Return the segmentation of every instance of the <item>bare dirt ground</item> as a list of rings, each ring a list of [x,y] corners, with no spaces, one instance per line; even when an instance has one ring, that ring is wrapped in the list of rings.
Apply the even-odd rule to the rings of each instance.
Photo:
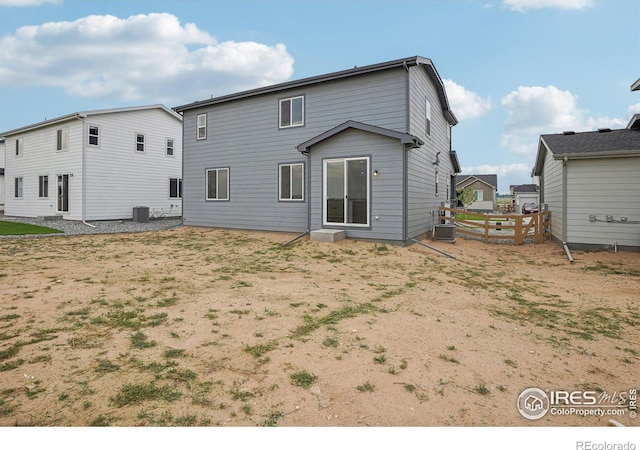
[[[281,247],[292,235],[182,227],[155,233],[0,240],[0,425],[75,426],[411,426],[607,426],[610,418],[630,427],[639,423],[626,408],[623,416],[592,417],[547,415],[538,421],[522,418],[515,405],[521,390],[534,386],[544,390],[591,391],[615,396],[638,387],[640,359],[640,253],[573,252],[573,265],[556,244],[509,246],[459,239],[456,243],[424,241],[457,257],[452,259],[421,246],[400,247],[349,240],[331,244],[301,240],[288,247]]]

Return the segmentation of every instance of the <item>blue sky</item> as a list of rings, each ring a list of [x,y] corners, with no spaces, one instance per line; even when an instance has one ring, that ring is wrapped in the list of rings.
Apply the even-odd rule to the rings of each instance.
[[[640,10],[636,0],[422,0],[224,1],[184,0],[178,1],[0,0],[0,132],[78,111],[157,103],[171,107],[236,91],[416,55],[431,58],[444,81],[452,108],[460,122],[452,131],[453,144],[465,173],[498,173],[499,192],[507,193],[510,184],[529,183],[539,135],[567,130],[586,131],[603,127],[624,128],[633,114],[640,112],[640,93],[630,91],[630,85],[640,77]]]

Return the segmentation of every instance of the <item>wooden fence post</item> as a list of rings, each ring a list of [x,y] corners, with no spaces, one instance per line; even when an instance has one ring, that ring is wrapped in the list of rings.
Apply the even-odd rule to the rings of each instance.
[[[520,245],[523,243],[522,234],[522,225],[523,217],[522,215],[518,215],[515,219],[515,235],[514,244],[516,245]]]

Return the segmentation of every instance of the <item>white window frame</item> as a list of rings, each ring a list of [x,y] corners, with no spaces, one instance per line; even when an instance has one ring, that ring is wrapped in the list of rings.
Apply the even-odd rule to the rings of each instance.
[[[23,198],[23,177],[15,177],[14,180],[14,198]]]
[[[207,128],[207,124],[208,120],[207,113],[206,113],[196,115],[196,140],[202,140],[207,139],[208,132]],[[201,129],[203,132],[201,135]]]
[[[49,176],[47,175],[41,175],[37,178],[39,178],[38,187],[38,198],[42,199],[46,199],[50,196],[48,195],[49,189]]]
[[[371,156],[365,156],[363,157],[356,157],[327,159],[323,160],[323,202],[322,221],[324,226],[344,227],[363,228],[367,228],[371,227],[371,210],[372,206],[371,191]],[[344,208],[345,213],[344,222],[327,222],[327,201],[328,195],[327,164],[334,162],[340,162],[344,164],[344,169],[346,173],[348,161],[359,161],[361,160],[366,161],[366,171],[367,177],[366,181],[367,199],[367,207],[366,216],[367,222],[364,224],[353,223],[347,222],[347,208],[346,201]],[[348,193],[348,177],[344,176],[344,186],[345,200]]]
[[[206,170],[205,181],[205,195],[206,201],[230,201],[230,168],[226,167],[220,168],[212,168]],[[209,172],[216,172],[216,198],[209,197]],[[226,197],[223,198],[219,197],[220,187],[220,178],[218,174],[226,171]]]
[[[484,191],[482,190],[473,190],[474,198],[474,202],[477,201],[484,201],[483,197]]]
[[[91,124],[88,124],[87,129],[87,145],[89,146],[96,147],[100,147],[100,126]],[[92,133],[92,129],[96,129],[96,133]],[[92,143],[92,139],[95,139],[96,143]]]
[[[284,163],[278,165],[279,193],[279,201],[283,201],[302,202],[305,200],[305,167],[304,163]],[[298,166],[301,167],[301,198],[293,198],[293,174],[294,166]],[[283,182],[282,175],[282,169],[288,166],[289,178],[289,193],[288,197],[283,196],[282,183]]]
[[[136,153],[145,153],[146,151],[146,138],[144,133],[142,133],[136,132],[135,137],[135,147]],[[140,145],[141,147],[143,149],[140,149]],[[141,142],[140,138],[142,138]]]
[[[278,117],[278,124],[280,129],[291,128],[304,126],[305,122],[305,97],[302,95],[296,96],[285,98],[279,100]],[[302,100],[301,101],[301,119],[298,123],[293,121],[293,114],[294,100],[298,99]],[[288,124],[283,124],[283,116],[282,118],[283,105],[285,102],[289,102],[289,117]]]
[[[171,157],[175,156],[175,140],[172,138],[166,138],[166,156],[170,156]]]
[[[24,147],[24,143],[23,138],[19,138],[15,140],[15,156],[19,157],[23,156]]]
[[[169,181],[169,198],[172,199],[181,199],[182,197],[182,179],[180,178],[170,178]],[[175,180],[176,186],[176,196],[172,196],[172,184]]]
[[[69,128],[67,127],[56,130],[56,151],[67,151],[68,149]]]
[[[425,132],[426,136],[431,136],[431,121],[432,117],[431,112],[431,104],[428,99],[425,98]]]

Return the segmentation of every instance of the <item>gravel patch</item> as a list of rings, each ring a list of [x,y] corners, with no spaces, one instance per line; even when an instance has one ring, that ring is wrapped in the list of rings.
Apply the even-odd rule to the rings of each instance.
[[[41,226],[61,230],[64,234],[49,234],[6,236],[0,236],[0,239],[45,237],[67,235],[111,234],[118,233],[132,233],[149,232],[174,228],[182,225],[182,217],[175,217],[151,219],[146,223],[133,222],[132,220],[92,221],[87,221],[92,227],[80,221],[62,220],[46,220],[34,218],[12,217],[0,216],[0,220],[11,222],[16,222]]]

